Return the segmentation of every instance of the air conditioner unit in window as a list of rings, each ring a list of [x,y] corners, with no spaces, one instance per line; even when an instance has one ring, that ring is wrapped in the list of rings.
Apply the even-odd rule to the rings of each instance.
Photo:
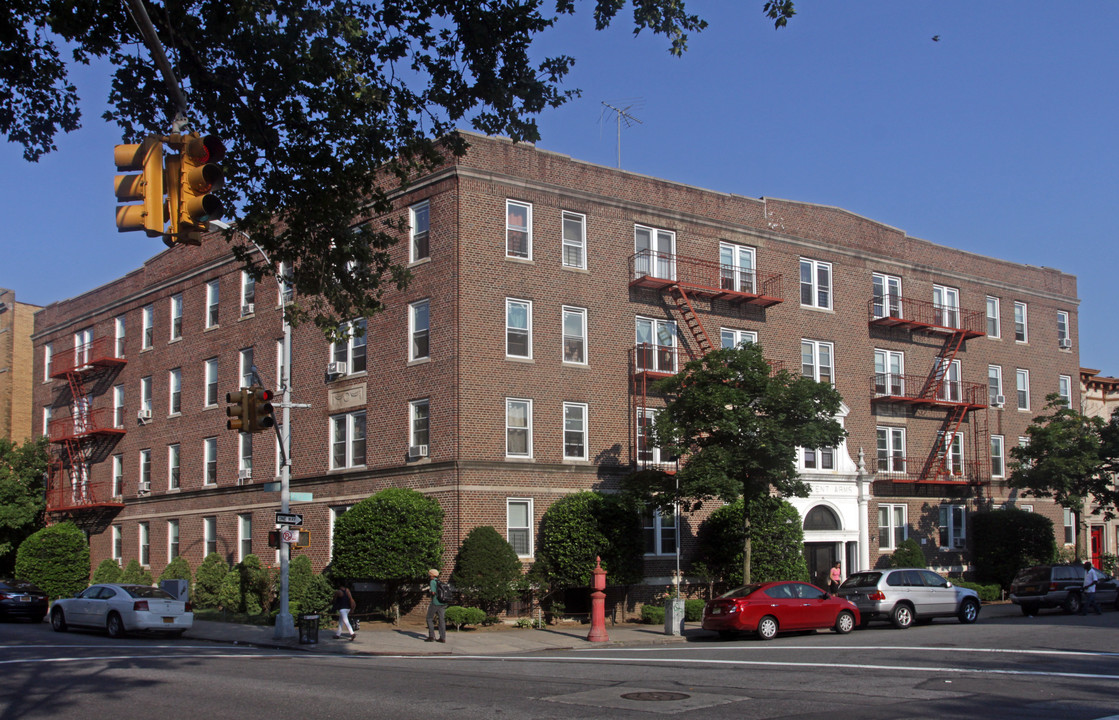
[[[143,409],[138,411],[137,416],[137,420],[141,422],[146,422],[152,420],[152,411],[149,409]]]
[[[348,367],[346,362],[330,362],[327,366],[327,375],[342,375],[347,374]]]
[[[1070,349],[1072,345],[1071,338],[1059,338],[1059,349]]]
[[[238,484],[244,484],[252,479],[252,471],[250,467],[245,469],[240,469],[238,472]]]
[[[242,316],[254,314],[254,303],[247,303],[242,305],[241,310]]]
[[[410,446],[408,452],[408,457],[412,459],[427,457],[428,455],[428,445],[418,445],[414,446]]]
[[[1004,407],[1005,403],[1005,397],[1002,395],[996,395],[994,399],[993,405],[999,408]]]
[[[138,494],[146,494],[150,493],[150,481],[140,481],[138,484]]]

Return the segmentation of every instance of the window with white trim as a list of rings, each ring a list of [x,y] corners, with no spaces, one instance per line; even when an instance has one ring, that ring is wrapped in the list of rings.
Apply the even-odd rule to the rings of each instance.
[[[802,375],[813,379],[819,382],[836,383],[833,373],[834,363],[834,343],[804,339],[801,344],[802,358]]]
[[[962,477],[965,471],[964,462],[964,436],[962,432],[955,432],[946,434],[942,433],[938,433],[940,442],[944,443],[945,461],[946,468],[949,474],[953,476]]]
[[[151,376],[141,378],[140,409],[148,413],[152,412],[152,380]]]
[[[532,428],[532,419],[533,401],[529,399],[506,398],[506,457],[515,457],[520,458],[531,457],[533,449]]]
[[[676,514],[674,510],[665,511],[651,507],[645,509],[642,514],[643,528],[644,554],[653,556],[672,555],[676,554]]]
[[[168,490],[176,490],[180,489],[180,467],[181,463],[180,450],[180,446],[178,443],[168,444]]]
[[[240,350],[239,355],[239,374],[241,387],[252,387],[254,378],[253,368],[255,363],[254,358],[254,348],[251,347]]]
[[[217,520],[216,516],[203,516],[203,559],[211,554],[217,552]]]
[[[828,309],[832,309],[832,263],[800,258],[800,278],[801,306]]]
[[[240,313],[242,317],[255,313],[255,278],[246,271],[241,271],[241,308]]]
[[[1072,388],[1071,377],[1066,375],[1059,375],[1058,380],[1058,392],[1066,408],[1072,408]]]
[[[908,537],[907,516],[907,506],[903,504],[879,504],[878,509],[878,516],[879,550],[895,550]]]
[[[533,522],[534,514],[532,498],[507,498],[507,540],[520,558],[532,557],[534,553],[533,542]]]
[[[182,339],[182,317],[183,311],[182,298],[182,294],[175,294],[170,299],[170,340]]]
[[[150,537],[149,522],[138,522],[138,562],[145,567],[150,565]]]
[[[991,296],[986,296],[986,313],[987,335],[992,338],[997,338],[1001,337],[1000,302],[999,298]]]
[[[966,538],[966,507],[962,505],[941,505],[939,509],[939,545],[942,550],[958,550],[965,548]]]
[[[563,306],[562,311],[562,363],[587,365],[587,311],[583,308]]]
[[[178,519],[167,520],[168,555],[166,559],[170,562],[179,556],[180,538],[180,525]]]
[[[211,437],[203,439],[203,485],[212,485],[216,484],[217,478],[217,437]]]
[[[53,347],[51,343],[48,343],[43,346],[44,368],[43,382],[51,382],[51,367],[53,356]]]
[[[123,534],[121,525],[113,525],[111,533],[111,548],[112,558],[118,565],[122,563],[123,553]]]
[[[410,446],[428,446],[430,451],[430,400],[426,399],[411,401],[409,405],[410,425],[410,431],[409,442]]]
[[[182,394],[181,381],[181,368],[176,368],[169,371],[169,415],[176,415],[181,413],[181,398]]]
[[[506,256],[516,258],[528,260],[532,260],[532,205],[507,199],[506,208],[506,233],[507,237]]]
[[[586,269],[586,215],[564,211],[562,215],[562,266],[571,268]]]
[[[759,294],[756,279],[755,250],[753,247],[724,242],[720,242],[719,255],[721,289],[748,294]]]
[[[243,561],[248,555],[252,554],[252,513],[238,514],[238,562]]]
[[[636,369],[640,371],[650,371],[668,374],[673,374],[677,371],[676,332],[676,324],[672,321],[637,316],[635,320],[636,340]]]
[[[142,349],[146,350],[151,348],[154,340],[154,330],[153,326],[154,320],[154,309],[152,305],[148,305],[142,308]]]
[[[879,472],[896,473],[906,473],[906,462],[905,458],[906,450],[905,428],[897,427],[877,427],[877,467]]]
[[[1075,545],[1075,516],[1072,510],[1068,508],[1063,508],[1063,545]]]
[[[962,395],[961,368],[959,360],[953,360],[949,362],[947,358],[937,358],[941,380],[937,395],[941,401],[957,403],[962,402]]]
[[[563,455],[566,460],[588,460],[587,433],[588,407],[585,403],[564,402],[563,407],[564,424],[563,447]]]
[[[239,463],[238,467],[239,471],[247,471],[251,475],[253,464],[253,438],[251,433],[240,432],[238,436],[239,448]]]
[[[874,354],[875,392],[876,396],[886,396],[901,397],[905,395],[904,361],[904,352],[875,349]]]
[[[206,306],[205,327],[207,329],[218,326],[219,322],[219,280],[215,279],[206,284]]]
[[[204,361],[204,369],[205,391],[204,398],[205,406],[209,407],[217,405],[218,401],[218,358],[211,358]]]
[[[124,428],[124,385],[117,385],[113,387],[113,426],[116,428]]]
[[[282,391],[284,379],[284,348],[283,339],[276,340],[276,365],[275,384],[277,392]]]
[[[430,358],[430,300],[423,300],[409,304],[409,333],[410,337],[409,356],[410,361]]]
[[[750,344],[757,344],[757,333],[753,331],[739,330],[727,328],[720,328],[720,341],[722,349],[728,349],[741,347]]]
[[[111,495],[115,498],[120,498],[123,494],[123,454],[116,454],[112,456],[112,482]]]
[[[960,328],[960,314],[959,289],[950,287],[933,285],[934,324],[943,327]]]
[[[1002,368],[998,365],[988,365],[988,378],[989,404],[994,407],[1000,407],[1005,403],[1005,399],[1003,391]]]
[[[802,448],[801,459],[801,466],[807,470],[835,470],[835,448],[831,447],[825,447],[823,448]]]
[[[91,358],[93,337],[93,332],[92,328],[87,328],[74,333],[74,367],[82,369],[87,369]]]
[[[410,262],[415,262],[429,257],[430,249],[429,245],[430,239],[430,204],[427,200],[410,207],[409,212],[411,238],[410,243]]]
[[[1071,347],[1071,340],[1069,320],[1069,313],[1065,311],[1057,311],[1057,334],[1060,348],[1065,349],[1065,346]]]
[[[1029,370],[1025,369],[1016,369],[1016,376],[1017,402],[1019,410],[1030,410]]]
[[[125,358],[125,352],[126,327],[124,316],[119,316],[114,319],[114,324],[115,342],[114,346],[115,352],[115,357],[120,358]]]
[[[637,445],[637,459],[639,463],[656,465],[676,459],[651,443],[651,428],[659,411],[657,408],[640,407],[636,409]]]
[[[333,547],[335,536],[335,528],[337,519],[354,506],[347,504],[344,505],[331,506],[329,509],[329,538],[328,557],[333,558]]]
[[[277,275],[279,279],[279,300],[281,305],[292,302],[294,297],[294,292],[293,269],[290,263],[281,261]]]
[[[1027,315],[1027,306],[1025,302],[1016,301],[1014,304],[1014,314],[1015,336],[1016,342],[1024,343],[1028,342]]]
[[[506,298],[506,357],[510,357],[530,359],[532,355],[532,301]]]
[[[902,317],[901,292],[901,279],[895,276],[878,273],[872,273],[873,316],[875,319],[887,317]]]
[[[53,409],[49,405],[43,407],[43,415],[42,436],[49,436],[49,427],[51,422]]]
[[[151,474],[151,449],[142,449],[139,453],[139,488],[142,490],[150,490]]]
[[[671,280],[675,280],[675,232],[658,229],[635,224],[635,245],[634,274],[635,278],[647,276]]]
[[[366,411],[359,411],[332,416],[330,422],[331,469],[338,469],[364,466],[366,462]]]
[[[346,363],[347,374],[365,373],[367,369],[367,321],[364,317],[341,325],[339,332],[344,339],[332,344],[331,351],[333,361],[337,363]]]
[[[1005,477],[1005,458],[1004,437],[1001,435],[990,435],[990,442],[991,477]]]

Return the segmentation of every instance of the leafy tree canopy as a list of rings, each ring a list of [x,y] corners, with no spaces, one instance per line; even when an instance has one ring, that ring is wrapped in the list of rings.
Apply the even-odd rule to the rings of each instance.
[[[493,615],[500,613],[508,602],[516,598],[518,594],[517,582],[523,577],[522,563],[508,541],[493,526],[477,526],[469,533],[461,544],[452,578],[461,596],[464,604],[479,607]]]
[[[545,0],[497,0],[488,3],[429,0],[297,0],[287,3],[243,0],[142,1],[185,93],[190,128],[220,135],[226,142],[224,202],[239,209],[238,227],[264,248],[274,263],[286,262],[300,298],[292,319],[311,319],[330,333],[343,321],[378,312],[386,285],[407,283],[408,273],[387,254],[403,225],[383,222],[398,184],[416,171],[436,165],[442,153],[463,154],[466,142],[451,131],[465,122],[479,131],[533,142],[539,138],[535,117],[546,108],[560,106],[578,92],[561,85],[575,60],[567,55],[540,58],[532,49],[533,40],[575,9],[575,0],[555,0],[550,13]],[[119,0],[10,0],[0,18],[0,132],[22,145],[29,161],[55,149],[56,135],[80,127],[79,97],[68,75],[73,64],[106,57],[115,70],[106,118],[117,122],[130,142],[150,133],[165,134],[177,109],[124,3]],[[634,33],[646,30],[668,38],[673,55],[685,52],[689,33],[701,31],[707,23],[687,11],[683,0],[632,0]],[[608,27],[625,4],[622,0],[595,0],[592,11],[597,29]],[[781,28],[794,13],[792,0],[766,1],[762,11]],[[247,247],[236,243],[233,251],[248,264]],[[355,219],[376,219],[353,230]]]
[[[43,480],[48,458],[45,438],[26,441],[18,446],[6,438],[0,438],[0,575],[10,575],[14,567],[16,550],[22,541],[43,526],[43,513],[45,506]]]
[[[34,583],[52,598],[70,597],[87,586],[90,573],[90,554],[87,540],[84,533],[72,522],[66,521],[39,530],[26,539],[18,548],[15,569],[16,576]]]
[[[626,585],[638,582],[643,576],[642,528],[638,511],[626,498],[589,491],[585,491],[563,497],[547,510],[541,520],[539,545],[533,575],[544,579],[553,589],[589,586],[596,557],[601,557],[602,566],[607,572],[607,583],[611,585]]]
[[[402,488],[388,488],[356,504],[338,518],[335,523],[331,575],[342,580],[366,579],[392,583],[398,583],[426,577],[428,568],[440,566],[443,549],[442,538],[444,511],[436,500],[416,491]]]
[[[751,499],[750,508],[751,523],[749,529],[753,539],[751,582],[764,582],[780,580],[810,580],[803,552],[803,528],[802,519],[796,509],[787,501],[771,496]],[[743,584],[743,549],[745,544],[743,516],[744,501],[740,500],[717,509],[700,525],[697,535],[696,561],[701,563],[730,586]]]

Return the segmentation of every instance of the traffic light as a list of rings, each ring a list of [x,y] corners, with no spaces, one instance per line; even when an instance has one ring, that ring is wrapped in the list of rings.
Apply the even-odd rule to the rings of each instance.
[[[119,232],[145,230],[149,236],[157,237],[163,235],[166,218],[164,194],[163,138],[154,135],[146,137],[140,144],[115,145],[114,158],[118,171],[139,171],[140,174],[116,175],[114,182],[115,193],[119,202],[141,200],[141,204],[129,204],[118,207],[116,213],[116,222]]]
[[[250,411],[251,393],[248,388],[239,388],[241,389],[226,394],[226,402],[230,404],[226,409],[228,418],[227,429],[242,432],[251,432],[250,426],[252,414]]]
[[[256,386],[250,389],[251,398],[250,403],[250,432],[261,432],[275,427],[274,408],[271,402],[274,396],[273,391]]]
[[[279,549],[281,546],[280,530],[272,530],[268,532],[268,546],[271,548]]]
[[[172,208],[172,242],[196,245],[200,244],[201,234],[205,232],[210,221],[220,219],[224,209],[220,200],[210,193],[222,185],[223,171],[219,163],[224,158],[225,148],[220,139],[213,135],[202,136],[196,132],[183,136],[177,180],[174,184],[178,197]]]

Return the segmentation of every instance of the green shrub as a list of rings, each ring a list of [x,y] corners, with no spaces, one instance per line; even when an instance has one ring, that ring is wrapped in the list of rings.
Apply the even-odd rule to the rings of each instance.
[[[193,578],[191,569],[189,563],[182,555],[177,556],[168,563],[160,574],[158,580],[179,579],[186,580],[189,584]]]
[[[311,579],[305,592],[299,603],[299,611],[306,613],[324,613],[332,607],[334,587],[323,574],[314,574]]]
[[[1040,514],[1015,509],[973,513],[970,519],[975,577],[978,581],[998,584],[1002,589],[1008,589],[1014,577],[1020,569],[1034,565],[1052,563],[1057,554],[1052,521]]]
[[[950,581],[956,586],[971,589],[976,591],[981,601],[986,602],[994,602],[1001,599],[1001,588],[997,583],[988,584],[977,583],[954,579]]]
[[[641,613],[641,618],[643,623],[657,625],[663,625],[665,621],[665,610],[663,606],[651,603],[647,603],[642,606]]]
[[[225,575],[219,593],[219,606],[226,611],[251,615],[261,615],[269,606],[272,589],[272,573],[261,565],[259,558],[253,554],[249,554]]]
[[[696,598],[685,599],[685,620],[688,622],[697,622],[702,621],[703,611],[706,604],[704,600]]]
[[[225,560],[217,553],[211,553],[204,560],[197,570],[194,589],[192,596],[192,605],[201,608],[219,608],[221,604],[219,598],[224,579],[229,571],[229,567]]]
[[[553,588],[588,587],[596,556],[600,556],[610,585],[626,585],[636,583],[643,578],[643,543],[640,516],[632,502],[615,495],[585,491],[562,497],[545,512],[540,525],[540,540],[533,572]]]
[[[452,578],[454,584],[459,592],[463,604],[481,608],[490,614],[500,613],[518,594],[516,583],[522,576],[522,564],[509,542],[492,526],[477,526],[469,533],[461,544]]]
[[[71,597],[88,585],[90,556],[89,549],[84,533],[71,522],[67,521],[41,529],[28,537],[19,545],[15,565],[16,575],[35,584],[52,598]]]
[[[458,606],[448,606],[445,612],[447,623],[453,625],[457,630],[461,630],[463,626],[470,625],[480,625],[485,621],[486,615],[484,611],[478,608],[470,608]]]
[[[150,572],[141,565],[137,559],[133,558],[125,567],[119,581],[121,583],[142,585],[149,586],[153,585],[153,579]]]
[[[919,543],[914,538],[908,538],[900,543],[890,558],[890,567],[902,567],[927,568],[927,561]]]
[[[93,574],[91,581],[92,584],[109,583],[118,583],[122,575],[122,569],[116,560],[110,559],[105,559],[99,565]]]
[[[764,582],[778,580],[809,580],[807,566],[803,553],[803,532],[801,518],[795,507],[776,496],[753,499],[750,504],[751,558],[751,582]],[[717,509],[703,522],[698,531],[696,562],[732,586],[742,585],[743,579],[743,561],[745,538],[743,523],[743,499]]]

